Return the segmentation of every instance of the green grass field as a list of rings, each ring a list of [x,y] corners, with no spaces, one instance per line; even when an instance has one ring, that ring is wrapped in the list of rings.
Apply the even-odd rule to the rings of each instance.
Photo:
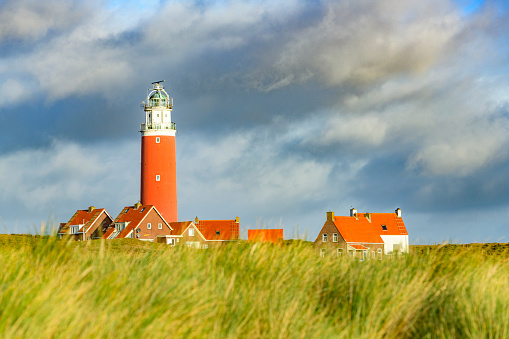
[[[320,258],[310,245],[303,242],[288,243],[280,247],[270,244],[237,244],[217,250],[193,250],[131,240],[93,241],[84,243],[57,241],[52,237],[0,235],[0,258],[3,267],[0,276],[0,338],[148,338],[152,337],[225,338],[509,338],[509,253],[505,244],[487,248],[476,246],[414,247],[410,255],[391,260],[362,262],[335,258]]]

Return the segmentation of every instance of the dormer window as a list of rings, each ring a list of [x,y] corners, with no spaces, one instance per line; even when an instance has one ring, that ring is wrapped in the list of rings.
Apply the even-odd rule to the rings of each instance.
[[[121,222],[119,223],[115,223],[115,227],[116,231],[120,232],[121,231],[125,228],[126,224],[125,222]]]
[[[220,231],[216,230],[215,234],[216,232],[216,236],[219,236],[220,235]]]
[[[380,225],[382,226],[382,230],[387,231],[387,226],[385,225]]]
[[[77,234],[79,231],[79,226],[70,226],[70,234]]]

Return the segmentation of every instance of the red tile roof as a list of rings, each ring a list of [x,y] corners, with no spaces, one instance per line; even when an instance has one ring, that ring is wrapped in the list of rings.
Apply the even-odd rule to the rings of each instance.
[[[170,225],[172,229],[170,235],[182,235],[182,234],[192,222],[190,221],[185,221],[183,222],[171,222]]]
[[[408,235],[403,220],[394,213],[368,213],[371,219],[371,223],[367,214],[357,213],[357,217],[343,216],[334,216],[334,224],[346,242],[369,243],[384,243],[380,235]],[[387,229],[386,231],[383,226]]]
[[[234,220],[198,220],[195,224],[197,228],[206,240],[238,240],[239,236],[239,223]]]
[[[272,242],[276,242],[280,239],[283,240],[283,229],[249,229],[248,232],[248,240],[251,241]]]
[[[107,213],[104,207],[99,209],[95,208],[90,213],[88,209],[86,210],[77,210],[76,212],[66,224],[62,225],[58,233],[61,234],[68,234],[71,225],[82,225],[79,230],[81,233],[84,225],[86,231],[92,225],[103,212]]]

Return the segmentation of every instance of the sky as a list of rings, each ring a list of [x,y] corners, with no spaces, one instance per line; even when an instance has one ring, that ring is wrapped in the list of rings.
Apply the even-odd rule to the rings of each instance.
[[[176,124],[178,208],[179,220],[240,218],[242,235],[246,236],[248,228],[284,228],[285,238],[304,238],[313,241],[325,222],[327,210],[345,216],[353,206],[360,212],[387,213],[401,207],[411,244],[425,244],[443,242],[509,242],[509,13],[506,1],[432,0],[302,1],[146,1],[0,0],[0,233],[38,233],[42,222],[50,225],[68,221],[75,211],[92,205],[105,208],[113,216],[139,200],[140,152],[139,124],[145,120],[140,105],[153,81],[165,79],[164,87],[174,99],[172,118]]]

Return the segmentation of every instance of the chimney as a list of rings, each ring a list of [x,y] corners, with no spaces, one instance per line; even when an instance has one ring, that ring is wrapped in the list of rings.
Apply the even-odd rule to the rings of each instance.
[[[139,202],[138,202],[134,204],[134,209],[136,210],[143,205]]]
[[[351,208],[350,211],[350,217],[357,217],[357,210],[355,208]]]
[[[95,207],[94,206],[90,206],[88,209],[88,213],[91,213],[94,209],[95,211]]]
[[[400,208],[397,208],[395,211],[397,217],[400,218],[401,218],[401,212],[402,212]]]
[[[371,223],[371,213],[365,213],[364,216],[365,217],[367,218],[370,223]]]
[[[239,223],[239,217],[237,216],[235,220],[236,223]]]
[[[197,216],[195,218],[195,222],[194,222],[196,226],[199,222],[199,220]]]
[[[334,212],[330,211],[328,212],[326,212],[327,217],[327,221],[334,221]]]

